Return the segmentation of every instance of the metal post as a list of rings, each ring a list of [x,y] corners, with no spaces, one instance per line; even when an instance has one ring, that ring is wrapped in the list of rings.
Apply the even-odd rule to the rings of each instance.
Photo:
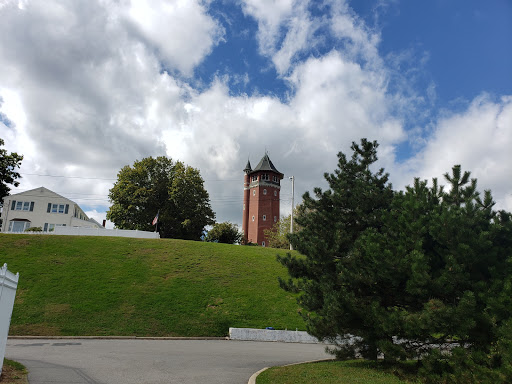
[[[290,230],[290,234],[293,234],[293,219],[294,201],[294,176],[291,176],[290,179],[292,182],[292,192],[291,209],[291,213]],[[293,246],[290,242],[290,250],[293,250]]]

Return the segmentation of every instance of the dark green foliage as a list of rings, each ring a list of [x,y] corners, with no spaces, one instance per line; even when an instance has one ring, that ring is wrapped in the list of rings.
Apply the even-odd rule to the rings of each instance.
[[[165,157],[148,157],[134,163],[133,167],[124,166],[118,174],[118,180],[110,191],[109,196],[112,205],[107,212],[107,218],[113,222],[120,229],[134,229],[150,231],[154,230],[152,223],[154,217],[159,211],[158,226],[158,231],[162,237],[195,240],[200,240],[205,226],[213,224],[215,215],[211,208],[208,193],[204,188],[203,181],[198,170]]]
[[[20,174],[15,170],[20,167],[23,156],[16,153],[12,153],[8,154],[7,150],[0,148],[0,204],[5,196],[9,195],[10,189],[9,184],[15,186],[15,187],[19,186],[19,182],[15,179],[21,178]],[[4,145],[4,141],[0,137],[0,147]]]
[[[449,183],[449,192],[445,192],[434,179],[431,187],[418,179],[403,192],[393,194],[382,171],[372,175],[365,166],[376,160],[375,145],[363,140],[361,147],[353,145],[354,155],[348,163],[342,153],[335,175],[325,175],[331,189],[325,192],[315,189],[316,199],[304,195],[305,210],[298,219],[303,230],[291,238],[295,248],[308,257],[302,260],[289,257],[280,259],[295,280],[281,284],[286,289],[303,291],[298,303],[307,311],[304,315],[310,333],[320,338],[336,342],[337,337],[349,334],[360,337],[354,345],[337,344],[336,354],[340,357],[352,357],[357,353],[374,360],[380,353],[388,360],[422,358],[424,378],[431,382],[461,383],[482,382],[484,376],[491,378],[487,382],[512,382],[512,327],[512,222],[510,213],[493,211],[494,202],[488,190],[481,197],[476,189],[476,180],[458,166],[444,176]],[[454,342],[461,347],[448,352]]]
[[[30,227],[26,229],[25,232],[43,232],[42,227]]]
[[[237,225],[229,222],[224,222],[222,223],[217,223],[213,225],[212,229],[208,231],[207,235],[205,237],[205,241],[210,242],[214,242],[230,244],[239,244],[241,240],[242,236],[239,230]]]
[[[338,167],[333,174],[324,174],[330,189],[324,192],[319,188],[315,189],[315,199],[306,192],[296,221],[302,229],[290,237],[294,248],[307,257],[305,258],[288,257],[279,259],[288,269],[290,274],[296,281],[280,282],[285,289],[303,291],[298,303],[306,310],[304,314],[309,332],[320,339],[335,340],[338,336],[350,333],[363,336],[370,347],[364,354],[369,357],[376,357],[376,331],[363,322],[371,322],[373,299],[369,292],[359,292],[351,287],[347,276],[340,276],[340,272],[355,262],[353,252],[354,245],[362,232],[370,228],[377,230],[382,226],[382,217],[391,203],[393,192],[387,176],[382,169],[374,173],[369,168],[377,160],[376,151],[377,143],[363,139],[360,145],[352,144],[353,155],[349,161],[343,153],[338,154]],[[360,276],[363,280],[371,276]]]

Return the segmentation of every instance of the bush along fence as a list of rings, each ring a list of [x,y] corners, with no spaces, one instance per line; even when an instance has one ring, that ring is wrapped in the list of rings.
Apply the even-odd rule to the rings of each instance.
[[[11,318],[19,276],[18,272],[16,275],[7,270],[7,264],[4,264],[2,268],[0,268],[0,378],[2,370],[6,346]]]

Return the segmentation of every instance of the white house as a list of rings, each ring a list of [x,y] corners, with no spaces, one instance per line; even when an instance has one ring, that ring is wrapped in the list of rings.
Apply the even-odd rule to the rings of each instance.
[[[2,221],[0,232],[22,232],[31,227],[40,227],[45,232],[53,231],[55,227],[62,226],[76,227],[103,228],[98,222],[93,219],[88,217],[80,207],[74,202],[58,194],[43,187],[34,189],[5,197],[3,201],[3,207],[1,215]]]

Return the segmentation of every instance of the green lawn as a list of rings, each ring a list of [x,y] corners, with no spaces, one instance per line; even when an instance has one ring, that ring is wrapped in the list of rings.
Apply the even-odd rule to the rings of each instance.
[[[387,366],[379,362],[372,362],[361,360],[355,360],[353,361],[335,361],[301,364],[282,367],[273,367],[263,372],[257,377],[256,384],[308,384],[312,383],[319,384],[389,384],[416,383],[413,374],[405,372],[413,370],[413,365],[405,365],[400,368]]]
[[[105,237],[90,237],[0,234],[0,264],[7,262],[10,271],[21,274],[10,327],[10,335],[124,335],[147,336],[226,336],[230,327],[250,327],[261,328],[272,326],[277,329],[304,329],[304,323],[297,313],[297,304],[294,296],[279,289],[277,276],[286,276],[286,271],[275,259],[278,251],[274,249],[165,239],[140,239]]]

